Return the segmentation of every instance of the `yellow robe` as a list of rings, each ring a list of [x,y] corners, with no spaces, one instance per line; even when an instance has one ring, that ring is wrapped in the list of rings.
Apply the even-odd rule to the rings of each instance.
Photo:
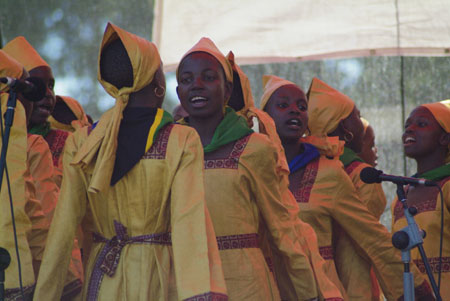
[[[97,193],[87,192],[93,169],[92,165],[85,170],[70,164],[88,135],[87,127],[76,132],[67,139],[64,155],[64,178],[49,237],[35,293],[34,300],[55,300],[60,296],[76,230],[88,210],[92,213],[93,229],[87,229],[97,234],[88,259],[82,295],[83,299],[97,295],[98,300],[175,300],[213,293],[217,300],[223,300],[226,293],[225,285],[213,229],[204,203],[203,168],[203,156],[200,140],[194,130],[180,125],[169,125],[160,131],[157,139],[151,148],[135,166],[114,186]],[[116,247],[110,249],[104,261],[97,261],[114,242]],[[145,235],[146,242],[137,243],[139,236]],[[109,241],[105,248],[105,240]]]
[[[284,151],[279,140],[274,122],[267,113],[253,106],[251,101],[250,105],[246,105],[244,109],[238,113],[248,121],[249,126],[253,126],[255,117],[258,123],[258,127],[260,132],[268,136],[270,140],[275,140],[274,146],[276,147],[278,153],[277,172],[280,178],[280,187],[283,196],[282,200],[285,206],[291,210],[293,215],[298,216],[299,209],[294,197],[289,189],[289,168],[285,158]],[[320,257],[317,237],[313,228],[307,223],[298,218],[295,221],[297,233],[305,253],[308,257],[311,266],[313,270],[319,294],[320,300],[341,300],[343,295],[335,284],[329,278],[327,273],[324,268],[325,264],[324,258]],[[282,300],[294,300],[298,298],[294,286],[285,267],[289,264],[280,257],[278,252],[272,248],[272,250],[263,250],[270,253],[266,254],[273,263],[273,269]]]
[[[59,194],[59,189],[54,180],[54,172],[51,153],[48,145],[42,136],[28,134],[28,143],[27,147],[28,165],[32,180],[36,189],[36,199],[40,202],[43,212],[49,223],[51,223]],[[63,297],[67,298],[75,295],[80,292],[83,279],[83,272],[80,251],[76,240],[72,251],[72,255],[66,281]],[[33,229],[35,226],[33,222]]]
[[[424,249],[433,272],[436,283],[438,283],[439,247],[441,223],[441,211],[442,213],[441,199],[437,189],[433,187],[410,187],[410,192],[414,189],[419,189],[425,191],[421,194],[427,196],[425,200],[421,199],[414,204],[410,203],[411,199],[408,199],[409,206],[414,205],[418,210],[417,214],[414,218],[419,227],[427,233],[423,245]],[[450,300],[450,211],[450,176],[438,182],[443,192],[444,202],[444,230],[442,258],[441,281],[440,293],[443,300]],[[402,204],[396,199],[393,203],[391,208],[392,212],[392,233],[398,231],[407,226],[407,222],[403,212]],[[418,266],[421,273],[427,278],[426,271],[418,249],[414,248],[411,252],[411,260]]]
[[[341,162],[336,159],[329,159],[321,154],[319,159],[310,162],[305,168],[303,177],[295,180],[300,186],[293,193],[300,207],[300,217],[313,226],[318,238],[319,248],[323,257],[326,261],[326,269],[330,278],[338,287],[342,287],[335,268],[332,244],[333,223],[337,223],[356,244],[361,251],[361,254],[369,260],[374,268],[383,291],[388,300],[395,300],[403,295],[403,265],[400,252],[391,245],[391,236],[387,231],[368,211],[366,206],[359,200],[353,184],[344,170]],[[416,269],[412,271],[415,275],[415,287],[425,286],[423,277]]]
[[[35,203],[29,204],[30,190],[32,186],[27,175],[27,167],[26,163],[27,157],[26,151],[27,143],[27,133],[24,107],[17,101],[14,121],[11,129],[8,150],[6,159],[9,175],[12,197],[14,208],[14,215],[16,226],[19,252],[21,264],[22,280],[25,295],[31,295],[35,282],[35,275],[33,269],[32,251],[28,240],[32,231],[31,222],[28,214],[39,216],[39,208],[35,206]],[[5,273],[5,288],[6,300],[12,299],[20,295],[19,284],[18,262],[15,250],[11,212],[6,179],[6,175],[4,175],[0,197],[0,247],[5,248],[10,254],[11,258],[11,262]],[[5,111],[8,94],[1,94],[2,115]],[[40,254],[40,249],[34,249],[33,254]],[[28,190],[24,189],[27,183]],[[0,139],[0,147],[3,142]]]
[[[375,277],[371,272],[371,266],[369,262],[360,255],[353,242],[345,232],[340,228],[337,230],[338,236],[334,243],[336,268],[340,279],[347,293],[349,300],[380,300],[380,291]],[[355,161],[345,167],[345,169],[355,187],[359,198],[373,216],[379,220],[386,206],[386,199],[381,184],[366,184],[360,178],[360,173],[362,169],[371,166],[363,162]]]
[[[269,232],[261,237],[270,237],[271,241],[284,257],[288,265],[289,278],[294,284],[299,300],[304,300],[312,298],[318,295],[314,278],[309,262],[301,246],[299,239],[296,234],[292,211],[283,203],[279,177],[276,169],[277,151],[265,135],[254,133],[236,141],[231,152],[227,158],[205,160],[205,183],[207,203],[213,222],[218,241],[225,279],[230,300],[279,300],[280,296],[272,275],[266,262],[258,241],[257,234],[263,225]]]

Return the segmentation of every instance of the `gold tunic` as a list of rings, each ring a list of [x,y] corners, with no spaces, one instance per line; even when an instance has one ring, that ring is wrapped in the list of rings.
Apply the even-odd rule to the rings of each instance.
[[[286,260],[288,267],[289,278],[293,283],[299,299],[304,300],[312,298],[318,295],[313,272],[296,233],[292,212],[283,202],[279,176],[276,169],[277,151],[265,135],[254,133],[236,141],[231,152],[226,158],[205,160],[205,181],[207,205],[211,215],[218,241],[225,279],[230,300],[280,300],[279,293],[258,241],[263,237],[270,237],[270,241]],[[265,228],[267,235],[259,236],[261,227]]]
[[[355,244],[341,228],[337,230],[338,236],[334,243],[336,268],[340,279],[345,289],[350,300],[380,300],[380,290],[375,276],[371,271],[371,265],[358,251],[355,247]],[[366,184],[360,178],[361,170],[371,165],[358,161],[354,161],[344,168],[355,187],[359,198],[373,216],[379,220],[386,206],[386,199],[381,184]]]
[[[221,301],[226,291],[214,233],[204,201],[203,170],[203,158],[200,140],[194,130],[180,125],[169,125],[161,130],[154,144],[138,163],[114,186],[97,193],[86,192],[94,168],[90,167],[85,170],[70,164],[88,135],[88,127],[81,129],[67,139],[64,156],[64,174],[60,197],[56,209],[35,294],[35,300],[56,300],[60,295],[64,283],[62,279],[70,258],[70,251],[77,228],[88,210],[92,216],[92,230],[96,235],[87,263],[86,278],[83,288],[83,299],[94,298],[101,300],[176,300],[214,294]]]

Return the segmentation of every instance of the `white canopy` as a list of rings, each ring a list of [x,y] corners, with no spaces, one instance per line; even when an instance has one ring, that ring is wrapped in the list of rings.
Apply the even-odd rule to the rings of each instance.
[[[285,0],[156,0],[153,30],[153,39],[159,48],[166,70],[174,70],[182,55],[204,36],[210,37],[225,54],[230,50],[234,51],[238,64],[247,64],[294,61],[355,56],[386,55],[411,55],[450,56],[450,0]]]

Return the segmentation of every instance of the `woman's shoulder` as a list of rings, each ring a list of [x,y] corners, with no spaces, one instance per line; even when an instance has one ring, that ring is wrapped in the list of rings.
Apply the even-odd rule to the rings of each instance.
[[[324,155],[320,155],[318,163],[319,163],[319,171],[324,175],[334,178],[338,181],[343,178],[348,179],[349,177],[347,173],[346,173],[343,165],[341,161],[336,157],[329,157]]]

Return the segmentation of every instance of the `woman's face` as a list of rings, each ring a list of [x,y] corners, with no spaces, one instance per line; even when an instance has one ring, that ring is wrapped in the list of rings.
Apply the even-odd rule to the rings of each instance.
[[[405,129],[402,138],[405,154],[407,156],[414,159],[418,159],[431,154],[435,152],[437,148],[443,147],[440,141],[441,138],[445,132],[436,120],[430,111],[426,107],[420,106],[411,112],[405,123]]]
[[[33,69],[29,72],[31,77],[37,77],[44,81],[47,89],[45,97],[39,101],[35,103],[32,111],[30,120],[30,124],[35,125],[40,125],[46,122],[48,117],[50,116],[53,111],[56,102],[56,98],[54,92],[54,87],[55,81],[53,76],[52,71],[49,67],[45,66],[41,66]]]
[[[362,150],[359,154],[360,157],[367,163],[373,166],[377,166],[377,149],[375,145],[375,137],[373,129],[370,125],[367,128],[363,137],[363,145]]]
[[[222,67],[218,61],[210,54],[203,52],[196,52],[187,56],[180,64],[177,81],[178,81],[177,92],[181,104],[191,118],[207,118],[218,115],[223,117],[223,110],[226,101],[230,97],[231,93],[232,84],[227,81]]]
[[[364,126],[360,118],[360,113],[356,105],[353,110],[349,116],[345,119],[344,119],[342,123],[345,128],[353,134],[353,139],[346,141],[346,146],[353,150],[353,151],[357,153],[361,152],[363,146]]]
[[[282,142],[297,142],[299,138],[303,136],[307,128],[308,123],[307,106],[306,96],[300,88],[294,85],[287,85],[279,88],[271,95],[265,108],[265,111],[271,116],[275,123],[277,130],[277,132]]]

